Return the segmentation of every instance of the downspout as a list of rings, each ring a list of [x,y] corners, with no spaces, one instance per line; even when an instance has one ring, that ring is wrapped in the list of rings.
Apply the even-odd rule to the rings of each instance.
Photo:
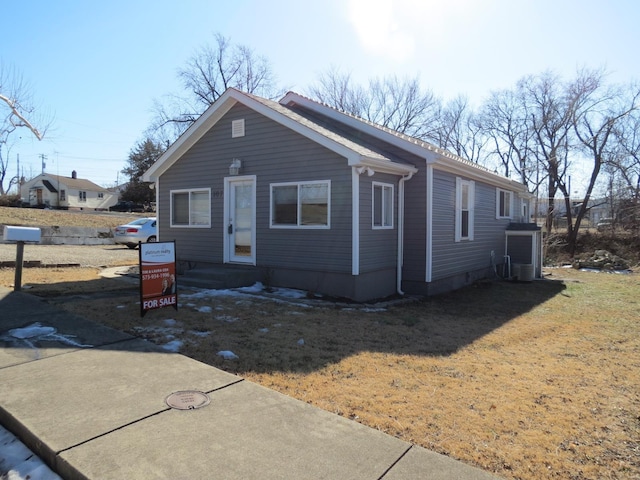
[[[402,272],[403,262],[404,240],[404,183],[412,178],[414,173],[412,172],[400,178],[398,186],[398,239],[397,243],[398,245],[397,250],[398,254],[397,261],[397,293],[400,295],[404,295],[404,291],[402,291]]]

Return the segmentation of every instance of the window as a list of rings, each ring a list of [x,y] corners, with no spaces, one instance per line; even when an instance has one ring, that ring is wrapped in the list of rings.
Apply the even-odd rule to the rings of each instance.
[[[103,192],[99,192],[97,195],[98,199],[102,199],[104,198],[104,194]]]
[[[86,191],[79,191],[79,201],[82,202],[86,202],[87,197],[86,195]]]
[[[496,191],[496,218],[511,218],[512,204],[512,192],[498,189]]]
[[[271,227],[292,227],[329,228],[330,181],[318,181],[315,182],[271,184]]]
[[[372,225],[374,229],[389,229],[393,228],[393,208],[394,190],[393,185],[374,182],[372,184]]]
[[[473,181],[469,181],[456,178],[456,197],[455,220],[455,241],[458,242],[462,240],[473,240],[474,232],[474,219],[475,185]]]
[[[66,201],[66,190],[62,189],[64,190],[60,190],[60,201]]]
[[[211,189],[201,189],[199,190],[181,190],[171,191],[171,227],[178,227],[185,226],[194,227],[210,227]]]

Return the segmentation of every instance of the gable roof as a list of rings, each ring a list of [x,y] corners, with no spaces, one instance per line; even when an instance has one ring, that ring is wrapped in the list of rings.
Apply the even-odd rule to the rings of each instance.
[[[74,178],[50,174],[48,173],[43,173],[29,181],[41,180],[44,186],[54,193],[61,184],[71,189],[104,192],[108,191],[106,189],[94,183],[87,179]],[[50,189],[54,187],[54,191]]]
[[[312,111],[378,138],[396,147],[425,159],[428,164],[436,165],[442,169],[466,176],[483,180],[493,184],[527,193],[526,187],[519,182],[512,180],[485,167],[425,141],[399,132],[337,109],[326,104],[321,103],[290,91],[280,100],[281,104],[294,108],[298,106]]]
[[[53,186],[49,180],[43,180],[42,182],[45,187],[51,192],[53,193],[57,193],[57,189]]]
[[[143,175],[142,180],[149,182],[155,181],[202,137],[236,104],[240,103],[325,147],[346,158],[349,165],[370,167],[379,172],[403,175],[416,173],[418,169],[387,152],[378,149],[354,135],[346,134],[344,129],[331,127],[339,124],[373,137],[416,156],[440,169],[525,194],[529,193],[524,185],[425,141],[401,133],[336,109],[290,91],[278,102],[229,88],[187,129]],[[304,110],[312,112],[317,116],[305,114]],[[324,117],[324,121],[319,121],[318,116]]]
[[[381,172],[403,175],[417,172],[415,166],[401,162],[394,158],[360,144],[324,127],[318,123],[297,113],[283,104],[229,88],[195,121],[143,175],[143,181],[154,181],[163,173],[214,126],[232,107],[238,103],[242,104],[278,123],[310,139],[336,153],[346,158],[350,166],[369,166]]]

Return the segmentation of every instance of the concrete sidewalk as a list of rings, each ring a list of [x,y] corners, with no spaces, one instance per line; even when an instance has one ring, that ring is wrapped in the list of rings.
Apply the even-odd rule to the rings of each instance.
[[[338,479],[342,480],[465,479],[489,480],[496,478],[485,472],[280,394],[179,354],[165,352],[152,344],[56,309],[36,297],[0,288],[0,424],[13,433],[63,478],[68,479],[268,479]],[[208,405],[188,410],[171,409],[165,401],[170,394],[181,391],[205,392],[211,401]]]

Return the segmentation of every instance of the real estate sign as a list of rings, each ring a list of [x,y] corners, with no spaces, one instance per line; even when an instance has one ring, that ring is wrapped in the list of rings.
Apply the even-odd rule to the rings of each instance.
[[[147,311],[154,309],[173,306],[177,311],[177,287],[175,261],[175,242],[159,242],[155,243],[139,243],[140,290],[141,316],[145,315]]]

